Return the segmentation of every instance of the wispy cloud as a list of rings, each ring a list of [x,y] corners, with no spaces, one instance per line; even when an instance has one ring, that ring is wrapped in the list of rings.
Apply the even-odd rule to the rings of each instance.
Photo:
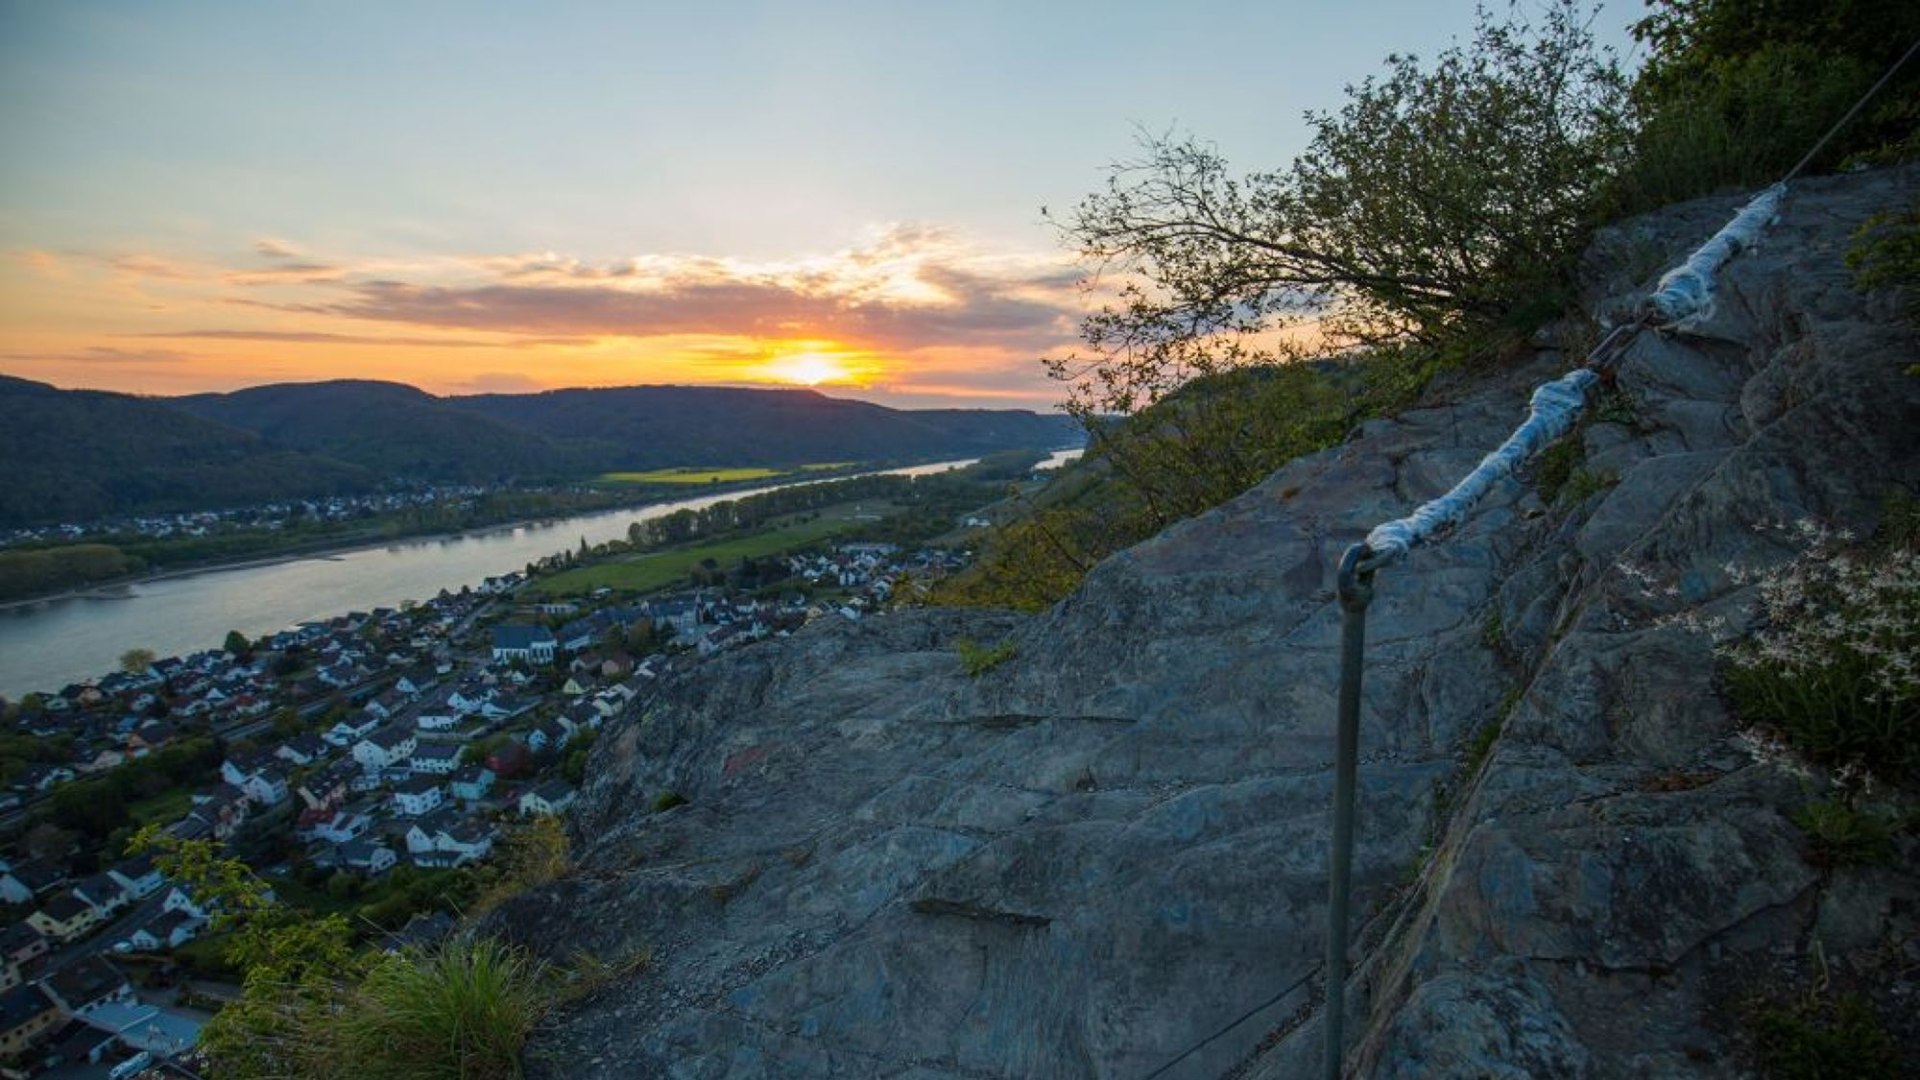
[[[128,349],[95,346],[67,352],[0,354],[0,360],[33,363],[61,363],[83,365],[149,365],[154,364],[171,365],[191,362],[196,358],[187,353],[168,349]]]
[[[229,340],[290,343],[390,346],[420,346],[442,348],[499,348],[502,342],[429,337],[358,335],[313,331],[279,331],[236,329],[203,329],[197,330],[154,332],[131,335],[139,338]],[[576,344],[580,339],[541,339],[542,344]],[[526,341],[515,341],[510,344],[525,345]]]
[[[205,272],[188,263],[155,255],[141,253],[113,256],[106,260],[114,269],[135,277],[182,281],[193,280],[203,277]]]
[[[286,262],[268,268],[230,271],[221,275],[221,280],[229,284],[247,286],[319,284],[342,280],[350,273],[346,268],[311,262]]]
[[[255,241],[254,250],[259,254],[271,259],[297,259],[303,255],[303,251],[296,245],[276,237],[261,237]]]
[[[1078,312],[1077,275],[1053,259],[999,260],[975,256],[943,229],[908,226],[889,231],[862,248],[817,258],[763,264],[700,256],[646,256],[595,265],[549,253],[477,259],[482,278],[449,283],[392,277],[344,283],[345,299],[284,307],[289,311],[438,328],[521,334],[610,337],[716,334],[769,338],[820,337],[898,352],[939,345],[995,344],[1005,348],[1045,349],[1071,339]]]

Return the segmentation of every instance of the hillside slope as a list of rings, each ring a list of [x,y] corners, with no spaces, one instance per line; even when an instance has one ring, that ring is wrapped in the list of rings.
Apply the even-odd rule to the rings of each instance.
[[[569,455],[541,435],[451,406],[444,400],[405,384],[352,380],[260,386],[222,394],[203,394],[174,399],[171,403],[190,413],[253,432],[276,445],[352,462],[377,475],[427,480],[488,481],[568,471]]]
[[[10,419],[0,430],[0,470],[9,480],[0,497],[0,526],[75,521],[125,514],[204,509],[373,489],[392,482],[534,482],[581,479],[605,471],[684,466],[784,466],[836,462],[913,462],[981,456],[1008,449],[1050,449],[1078,442],[1081,430],[1071,417],[1018,410],[902,410],[800,390],[654,386],[563,390],[537,394],[438,397],[404,384],[362,380],[272,385],[168,399],[58,388],[0,375],[0,407]]]
[[[611,961],[650,949],[653,963],[567,1010],[532,1041],[529,1075],[559,1077],[1264,1077],[1316,1076],[1337,636],[1331,565],[1344,546],[1451,484],[1512,429],[1532,383],[1561,369],[1551,358],[1364,429],[1339,448],[1293,463],[1244,496],[1103,562],[1075,594],[1038,617],[932,610],[813,627],[705,664],[599,740],[574,826],[580,871],[502,908],[487,926],[557,958],[583,950]],[[1370,621],[1356,880],[1352,1075],[1375,1077],[1742,1077],[1729,1011],[1743,984],[1820,945],[1835,967],[1915,937],[1920,895],[1911,849],[1902,869],[1827,874],[1808,864],[1790,812],[1806,798],[1796,778],[1746,755],[1713,683],[1710,645],[1660,616],[1696,604],[1736,617],[1753,593],[1723,567],[1777,563],[1786,551],[1757,526],[1810,516],[1868,531],[1888,496],[1920,479],[1920,349],[1889,298],[1856,294],[1841,261],[1852,229],[1872,212],[1913,202],[1920,175],[1911,169],[1798,184],[1764,249],[1731,267],[1714,318],[1687,335],[1641,337],[1619,365],[1620,400],[1579,434],[1592,475],[1618,478],[1575,505],[1546,506],[1524,481],[1504,482],[1453,536],[1381,575]],[[1738,205],[1718,198],[1612,229],[1589,260],[1596,309],[1619,311]],[[969,679],[954,651],[960,637],[1015,645],[1005,663]],[[1466,771],[1469,743],[1505,716],[1478,775]],[[664,813],[644,809],[667,790],[691,801]],[[1648,593],[1635,574],[1674,584],[1675,597]]]
[[[370,488],[377,479],[368,471],[342,461],[270,444],[252,432],[184,412],[163,400],[99,391],[69,391],[30,381],[0,375],[0,476],[0,526],[45,521],[81,521],[124,512],[204,509],[216,505],[327,495]],[[218,492],[218,502],[208,503],[208,493]]]

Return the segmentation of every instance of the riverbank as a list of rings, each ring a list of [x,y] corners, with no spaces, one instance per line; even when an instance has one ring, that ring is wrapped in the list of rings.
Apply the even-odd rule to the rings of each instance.
[[[444,542],[596,515],[625,513],[684,502],[690,494],[687,483],[664,483],[633,492],[635,498],[612,501],[598,508],[529,516],[512,517],[452,530],[438,529],[374,534],[367,530],[275,548],[265,553],[202,560],[68,585],[0,600],[0,614],[66,600],[119,600],[126,590],[140,585],[209,573],[266,567],[405,544]],[[849,466],[831,471],[804,468],[774,477],[747,477],[698,484],[698,500],[743,495],[794,485],[827,482],[896,469],[935,467],[953,462]]]
[[[0,695],[8,698],[93,679],[115,669],[119,657],[130,648],[148,649],[163,657],[216,647],[230,630],[254,638],[303,622],[431,598],[443,589],[456,591],[564,551],[626,540],[633,525],[757,493],[816,482],[809,478],[788,483],[702,493],[697,497],[436,535],[332,547],[217,566],[174,567],[110,585],[96,584],[0,608]],[[948,461],[882,471],[894,475],[923,475],[965,465],[970,461]]]

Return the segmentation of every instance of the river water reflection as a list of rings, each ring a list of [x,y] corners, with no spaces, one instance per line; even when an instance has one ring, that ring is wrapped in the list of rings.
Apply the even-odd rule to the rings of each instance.
[[[630,524],[768,489],[756,488],[632,509],[603,512],[454,536],[413,539],[392,544],[253,566],[218,569],[54,599],[0,611],[0,694],[12,699],[34,690],[53,690],[112,671],[127,648],[148,648],[165,657],[218,646],[230,629],[253,637],[305,621],[426,598],[524,567],[528,562],[580,545],[625,538]],[[895,475],[925,475],[971,463],[962,460],[885,471]],[[1080,451],[1057,452],[1045,465],[1057,465]]]

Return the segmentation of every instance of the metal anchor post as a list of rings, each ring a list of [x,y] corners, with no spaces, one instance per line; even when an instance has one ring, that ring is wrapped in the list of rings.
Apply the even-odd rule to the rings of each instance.
[[[1373,595],[1374,555],[1365,543],[1352,545],[1342,556],[1337,573],[1337,592],[1342,614],[1341,677],[1338,702],[1336,758],[1326,963],[1325,1029],[1326,1033],[1325,1080],[1340,1079],[1344,1054],[1344,1020],[1348,935],[1348,906],[1357,774],[1359,709],[1365,634],[1365,614]]]

